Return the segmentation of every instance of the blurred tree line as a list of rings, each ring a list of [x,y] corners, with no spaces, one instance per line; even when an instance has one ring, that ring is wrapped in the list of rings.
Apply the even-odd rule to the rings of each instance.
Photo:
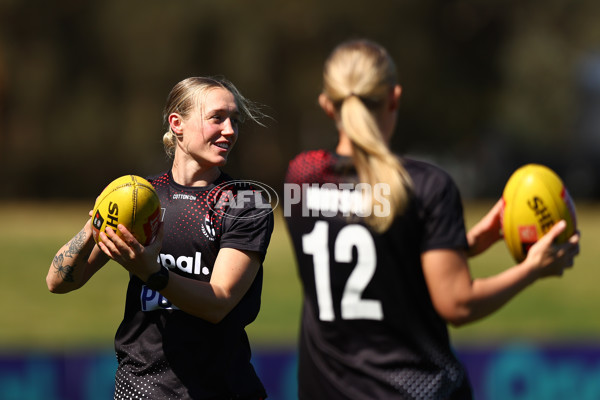
[[[600,2],[593,0],[557,0],[535,1],[501,0],[326,0],[279,1],[189,0],[105,0],[101,2],[69,0],[0,0],[0,167],[8,176],[0,187],[0,198],[39,198],[94,197],[112,179],[127,172],[151,176],[170,167],[162,149],[162,109],[170,88],[184,77],[202,75],[225,75],[249,98],[261,104],[272,119],[266,120],[267,128],[245,125],[226,171],[238,178],[256,179],[280,189],[288,160],[301,150],[335,145],[335,131],[317,105],[323,61],[334,46],[347,38],[368,37],[386,46],[396,61],[404,94],[393,146],[397,152],[434,161],[450,171],[467,196],[498,196],[511,171],[525,162],[542,162],[559,172],[575,196],[593,197],[600,195],[600,115],[600,35]]]

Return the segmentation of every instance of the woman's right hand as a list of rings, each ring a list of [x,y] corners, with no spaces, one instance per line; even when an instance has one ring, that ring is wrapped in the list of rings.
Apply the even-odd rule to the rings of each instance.
[[[573,267],[574,262],[574,257],[579,254],[579,247],[580,233],[578,232],[571,236],[567,242],[559,244],[555,243],[556,238],[566,229],[566,221],[562,220],[553,226],[550,230],[529,249],[526,259],[522,262],[529,264],[538,274],[538,278],[553,276],[562,276],[564,269]]]

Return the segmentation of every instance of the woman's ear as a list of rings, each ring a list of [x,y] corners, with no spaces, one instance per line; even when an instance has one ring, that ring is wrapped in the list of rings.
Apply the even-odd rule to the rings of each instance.
[[[332,119],[335,119],[335,109],[332,102],[331,101],[325,94],[321,93],[318,98],[319,104],[324,111],[325,111],[326,115]]]
[[[399,85],[395,85],[391,93],[390,98],[390,111],[394,111],[398,109],[399,107],[399,102],[401,95],[402,91],[402,87]]]
[[[168,121],[170,128],[174,134],[179,135],[183,134],[183,120],[181,116],[179,114],[175,113],[171,113],[168,117]]]

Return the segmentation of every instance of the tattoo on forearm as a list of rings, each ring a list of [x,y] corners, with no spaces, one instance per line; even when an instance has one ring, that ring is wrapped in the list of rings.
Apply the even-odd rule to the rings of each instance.
[[[69,246],[65,253],[66,258],[67,257],[73,257],[77,255],[81,250],[82,249],[85,242],[85,232],[82,230],[69,242]]]
[[[68,265],[64,265],[64,256],[62,253],[54,257],[53,261],[53,265],[56,273],[66,282],[74,282],[73,271],[75,266]]]

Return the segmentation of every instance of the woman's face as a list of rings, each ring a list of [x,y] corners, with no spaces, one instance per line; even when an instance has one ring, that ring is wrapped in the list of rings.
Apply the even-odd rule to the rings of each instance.
[[[181,121],[181,131],[183,138],[180,144],[180,149],[199,164],[204,167],[222,166],[226,164],[228,155],[237,141],[240,115],[233,94],[224,88],[215,88],[208,91],[201,107],[197,106],[189,117]]]

